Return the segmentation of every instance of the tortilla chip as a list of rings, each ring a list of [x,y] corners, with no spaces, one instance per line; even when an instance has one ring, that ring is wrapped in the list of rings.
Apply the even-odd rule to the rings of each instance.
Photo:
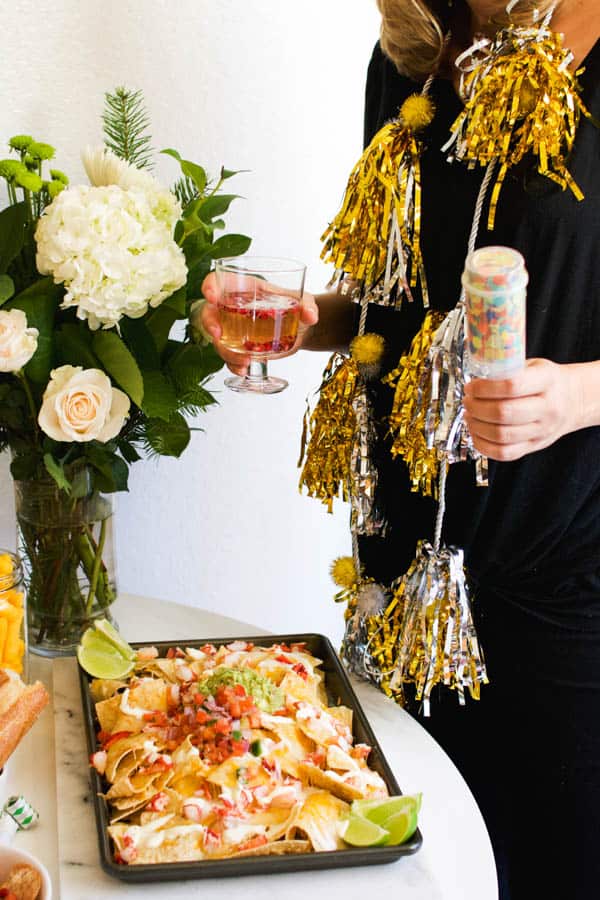
[[[324,771],[312,763],[304,762],[299,764],[299,768],[300,776],[310,784],[323,789],[334,795],[335,797],[348,802],[365,797],[365,792],[343,782],[340,777],[329,771]]]
[[[110,823],[112,825],[117,823],[126,818],[130,819],[134,815],[144,809],[148,802],[148,798],[143,798],[142,800],[138,799],[132,804],[120,807],[116,804],[121,803],[121,801],[111,801],[111,806],[117,810],[115,815],[111,816]],[[126,798],[129,800],[132,798]]]
[[[327,792],[323,791],[315,791],[306,798],[298,814],[295,824],[295,828],[306,834],[316,852],[342,849],[347,846],[339,834],[340,823],[349,816],[350,808],[348,804]]]
[[[263,856],[306,853],[311,852],[311,846],[310,841],[289,839],[291,840],[278,840],[253,848],[233,852],[222,858],[240,858],[256,856]]]
[[[108,749],[105,773],[106,780],[113,783],[118,776],[117,771],[122,760],[131,753],[136,766],[137,765],[136,758],[133,751],[142,749],[149,737],[144,734],[133,734],[115,741]],[[127,774],[127,772],[121,771],[120,776]]]
[[[96,704],[96,713],[100,726],[101,730],[107,733],[113,733],[115,730],[114,725],[120,714],[120,704],[121,700],[120,695],[116,695],[108,699],[100,702]]]
[[[293,701],[304,701],[313,704],[320,704],[319,685],[317,681],[310,679],[306,680],[292,671],[288,671],[279,686],[284,691],[285,695]]]
[[[113,679],[93,679],[90,683],[90,692],[93,699],[96,703],[113,697],[116,692],[125,687],[127,683],[125,681]]]
[[[162,679],[170,683],[177,683],[175,659],[156,658],[149,660],[140,660],[136,661],[135,668],[136,674],[142,676],[146,674]]]
[[[136,843],[137,855],[129,863],[133,865],[200,860],[205,858],[203,846],[204,827],[187,823],[184,830],[170,813],[142,826],[134,826],[118,824],[109,827],[108,831],[117,848],[118,852],[122,852],[125,846],[124,840],[126,833],[143,839]],[[149,846],[154,841],[148,841],[147,837],[160,834],[163,842],[155,846]]]
[[[339,720],[351,730],[353,725],[353,712],[349,707],[341,706],[329,707],[328,706],[327,711],[330,715]]]

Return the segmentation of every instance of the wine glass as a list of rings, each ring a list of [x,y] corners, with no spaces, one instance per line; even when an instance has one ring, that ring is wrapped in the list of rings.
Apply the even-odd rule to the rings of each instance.
[[[294,346],[297,339],[306,269],[305,265],[295,260],[279,258],[243,256],[216,260],[219,317],[222,333],[220,341],[225,348],[250,359],[247,375],[227,377],[225,384],[234,391],[267,394],[279,393],[289,385],[286,380],[267,375],[267,360],[289,352]]]

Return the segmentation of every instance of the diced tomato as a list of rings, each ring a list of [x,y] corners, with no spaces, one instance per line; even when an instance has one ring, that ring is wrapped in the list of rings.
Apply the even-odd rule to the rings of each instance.
[[[228,720],[222,718],[217,720],[215,724],[215,729],[218,734],[229,734],[231,730],[231,722]]]
[[[275,657],[276,661],[291,665],[293,664],[293,660],[283,654],[280,654]]]
[[[239,697],[246,697],[246,690],[242,684],[235,683],[232,687],[235,695]]]
[[[285,643],[281,643],[277,645],[273,645],[279,648],[283,651],[286,652],[291,652],[293,648],[289,645]]]
[[[209,643],[207,643],[200,648],[201,651],[206,654],[211,656],[215,655],[217,651],[216,650],[215,646]]]
[[[298,663],[293,666],[293,671],[301,677],[302,679],[307,680],[308,678],[308,671],[302,663]]]
[[[297,643],[292,643],[291,648],[290,648],[292,652],[304,652],[306,649],[306,642],[301,642]]]
[[[17,896],[8,888],[2,887],[0,890],[0,898],[6,898],[6,900],[18,900]]]
[[[309,754],[306,758],[309,762],[311,762],[320,767],[324,767],[327,758],[326,753],[322,748],[316,751]]]
[[[134,732],[128,731],[120,731],[110,735],[103,741],[102,748],[103,750],[107,750],[113,744],[122,738],[130,736]]]
[[[204,702],[206,700],[206,696],[199,692],[194,695],[194,703],[199,706],[201,706]]]
[[[166,655],[166,659],[181,658],[185,658],[185,653],[178,647],[174,648],[169,648]]]
[[[249,715],[249,724],[251,728],[259,728],[261,723],[260,714],[257,712]]]
[[[211,717],[206,711],[202,709],[198,709],[196,712],[196,719],[197,723],[202,725],[209,721]]]
[[[170,800],[168,795],[162,791],[153,796],[146,806],[146,810],[157,812],[164,812],[168,807]]]
[[[233,755],[242,755],[247,752],[250,743],[246,740],[242,739],[241,741],[233,740],[231,742],[231,747]]]
[[[263,834],[261,835],[256,835],[249,839],[245,842],[241,844],[237,845],[237,851],[240,852],[244,850],[252,849],[269,843],[267,837]]]

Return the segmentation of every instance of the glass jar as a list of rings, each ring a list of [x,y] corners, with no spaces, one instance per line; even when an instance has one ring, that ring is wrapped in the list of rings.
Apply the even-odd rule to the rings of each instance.
[[[91,490],[89,476],[83,471],[78,478],[77,496],[62,491],[53,479],[47,478],[15,482],[15,499],[19,544],[28,592],[28,615],[29,649],[34,653],[46,656],[70,655],[74,653],[82,633],[95,619],[103,617],[111,620],[110,607],[116,598],[115,562],[113,538],[113,497]]]
[[[26,597],[22,565],[18,556],[8,550],[0,549],[0,669],[10,669],[27,680],[27,630]]]

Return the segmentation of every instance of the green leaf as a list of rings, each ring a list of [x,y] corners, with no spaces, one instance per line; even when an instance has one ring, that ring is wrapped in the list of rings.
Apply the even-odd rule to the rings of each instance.
[[[20,309],[25,312],[29,326],[38,329],[38,344],[36,352],[24,370],[28,378],[38,384],[46,384],[54,364],[54,322],[57,309],[63,294],[62,286],[53,284],[52,278],[48,277],[39,280],[9,300],[5,305],[5,309]]]
[[[14,283],[8,275],[2,274],[0,277],[0,307],[9,299],[13,296],[15,288],[14,287]]]
[[[5,273],[10,264],[19,254],[23,246],[26,234],[27,214],[25,201],[6,207],[0,214],[0,273]]]
[[[221,369],[224,363],[222,359],[217,353],[212,344],[205,347],[191,343],[185,343],[174,353],[169,362],[168,366],[179,392],[183,392],[200,384],[210,375]]]
[[[223,180],[226,180],[236,175],[241,173],[251,171],[249,170],[229,170],[222,166],[220,174],[220,178]]]
[[[86,369],[99,367],[99,363],[91,348],[91,334],[85,323],[65,323],[56,331],[56,341],[57,353],[62,364],[66,364],[74,366],[81,366]]]
[[[92,442],[86,446],[86,457],[93,470],[94,488],[102,492],[110,493],[122,490],[127,490],[128,468],[126,463],[106,445],[96,442]]]
[[[135,448],[125,439],[119,439],[118,444],[119,450],[125,461],[130,464],[140,460],[141,457]]]
[[[132,319],[124,316],[119,323],[122,337],[135,358],[140,369],[160,369],[160,357],[153,337],[144,319]]]
[[[70,494],[71,492],[71,485],[64,472],[63,466],[56,462],[50,453],[46,453],[43,458],[45,467],[60,489],[65,491],[65,493]]]
[[[134,357],[115,331],[99,331],[94,334],[92,342],[92,348],[96,355],[103,365],[107,372],[114,380],[129,396],[136,405],[141,407],[143,398],[143,380],[140,370]]]
[[[172,157],[178,161],[183,174],[192,180],[200,194],[205,190],[207,181],[206,172],[202,167],[188,160],[182,159],[178,151],[171,148],[166,148],[161,151],[161,153]]]
[[[199,194],[202,194],[206,187],[207,179],[205,170],[200,166],[188,160],[183,160],[180,162],[182,173],[191,179],[197,188]]]
[[[171,310],[177,314],[178,318],[185,318],[187,314],[186,303],[186,298],[187,292],[185,287],[182,287],[160,304],[161,307]]]
[[[17,481],[23,481],[35,478],[40,460],[39,454],[35,452],[16,455],[12,460],[10,467],[12,477]]]
[[[159,354],[162,353],[167,343],[172,326],[179,317],[178,312],[162,305],[152,311],[146,319],[146,325],[152,337]]]
[[[249,248],[251,244],[251,238],[240,234],[228,234],[221,237],[211,246],[211,255],[214,259],[239,256],[245,253]]]
[[[105,101],[102,119],[106,146],[119,157],[139,168],[151,168],[152,147],[150,137],[148,133],[149,119],[145,109],[142,91],[134,91],[118,86],[112,93],[105,93]]]
[[[150,418],[158,418],[168,421],[177,408],[177,397],[171,381],[160,372],[156,371],[143,372],[144,388],[143,412]]]
[[[190,438],[190,429],[184,418],[178,413],[174,413],[167,422],[157,418],[148,419],[146,426],[146,439],[151,449],[159,455],[170,456],[178,458],[188,445]]]
[[[229,208],[234,199],[238,199],[240,195],[217,194],[200,201],[200,207],[198,210],[198,214],[201,220],[205,223],[211,223],[215,217],[223,215]]]
[[[166,148],[160,151],[161,154],[169,155],[179,161],[181,161],[181,157],[178,151],[174,149],[170,148]]]

